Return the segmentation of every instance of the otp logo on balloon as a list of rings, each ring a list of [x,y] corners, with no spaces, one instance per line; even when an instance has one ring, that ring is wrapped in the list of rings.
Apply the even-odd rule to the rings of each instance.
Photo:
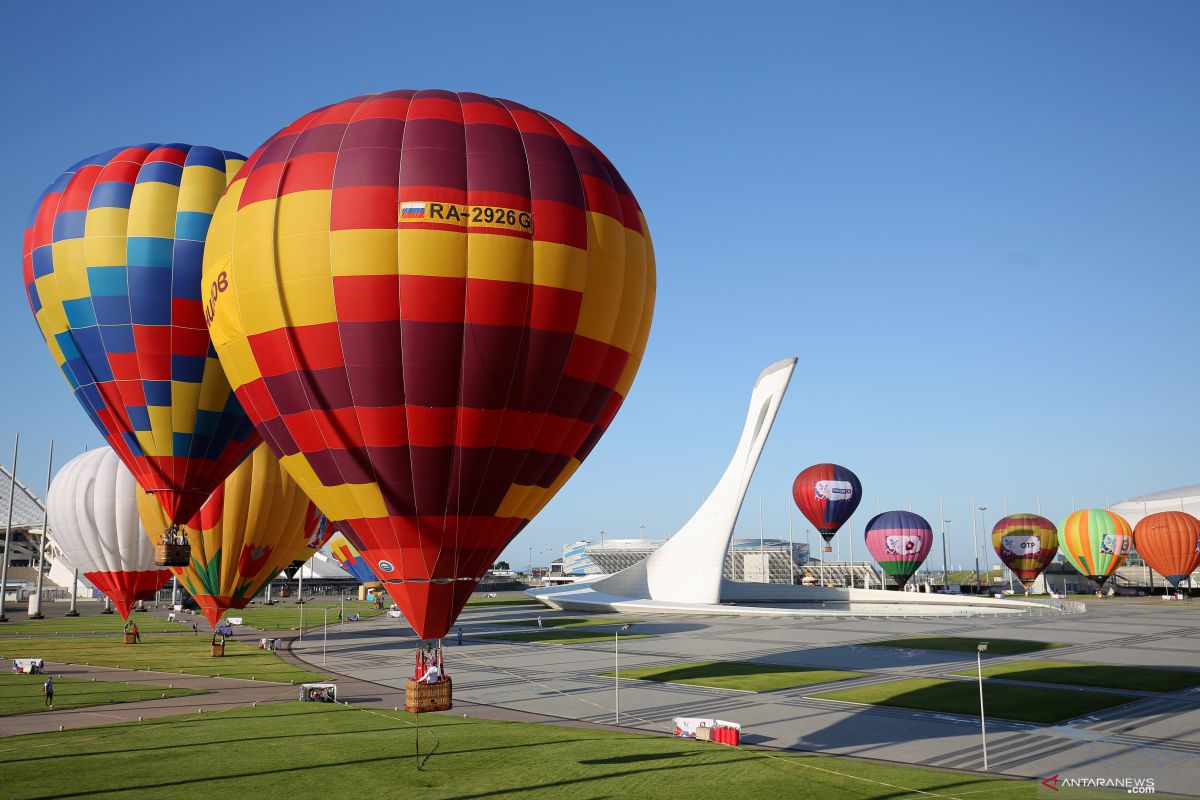
[[[1003,536],[1002,541],[1002,548],[1005,553],[1021,557],[1035,557],[1041,548],[1041,541],[1038,536],[1026,535],[1018,536]]]
[[[378,563],[379,571],[386,573],[390,573],[394,570],[394,566],[391,561],[386,560],[380,560]]]
[[[921,540],[919,536],[904,534],[897,535],[887,535],[885,541],[885,548],[888,553],[901,555],[915,553],[920,549]]]
[[[814,483],[814,495],[817,500],[847,500],[854,496],[853,486],[849,481],[821,480]]]

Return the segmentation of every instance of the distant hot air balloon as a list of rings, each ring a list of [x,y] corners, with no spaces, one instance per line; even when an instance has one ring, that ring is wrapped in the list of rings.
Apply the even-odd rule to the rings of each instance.
[[[397,91],[355,98],[307,114],[274,135],[251,156],[222,199],[206,242],[203,286],[213,342],[242,404],[290,474],[365,556],[422,639],[442,638],[496,557],[571,476],[608,427],[632,384],[649,334],[655,286],[653,252],[641,210],[621,176],[599,150],[559,121],[518,104],[475,94],[430,91]]]
[[[992,537],[993,547],[1003,563],[1008,567],[1028,591],[1041,573],[1053,560],[1058,551],[1058,540],[1057,529],[1050,520],[1035,514],[1013,514],[1000,519],[993,528]]]
[[[200,287],[203,244],[212,214],[227,182],[244,162],[244,156],[208,147],[166,143],[113,149],[75,164],[46,190],[36,204],[24,235],[24,282],[30,304],[47,345],[85,411],[143,489],[162,503],[166,525],[185,523],[259,439],[230,388],[212,348],[205,323]]]
[[[917,570],[926,558],[932,546],[933,534],[930,524],[920,515],[907,511],[898,510],[884,512],[874,517],[866,524],[864,536],[868,550],[884,571],[894,579],[901,588]]]
[[[329,543],[329,548],[333,556],[340,566],[352,575],[360,584],[374,582],[378,580],[365,560],[356,548],[341,533],[335,533]]]
[[[822,463],[805,468],[795,479],[792,490],[794,501],[804,515],[818,530],[825,542],[824,552],[832,552],[831,540],[839,529],[854,513],[862,499],[862,488],[858,477],[847,468],[831,463]]]
[[[264,446],[260,446],[221,484],[206,503],[186,524],[193,529],[191,563],[186,567],[172,569],[182,584],[198,603],[210,623],[215,626],[226,610],[244,608],[262,588],[299,555],[309,550],[307,543],[319,525],[320,515],[300,489],[283,471],[274,455]],[[138,507],[143,519],[155,526],[161,523],[165,515],[161,507],[145,494],[138,497]]]
[[[171,576],[171,571],[154,566],[154,549],[139,521],[136,497],[141,494],[131,474],[110,448],[104,447],[77,456],[61,468],[51,483],[46,500],[52,539],[62,551],[65,559],[111,600],[123,618],[127,619],[134,602],[152,598]]]
[[[1152,569],[1158,572],[1175,587],[1200,566],[1200,519],[1179,510],[1154,513],[1145,517],[1138,523],[1133,532],[1134,546],[1139,554]]]
[[[1123,562],[1131,547],[1133,536],[1128,522],[1121,516],[1105,509],[1085,509],[1073,513],[1063,522],[1058,535],[1059,545],[1064,555],[1080,574],[1090,578],[1102,586]]]

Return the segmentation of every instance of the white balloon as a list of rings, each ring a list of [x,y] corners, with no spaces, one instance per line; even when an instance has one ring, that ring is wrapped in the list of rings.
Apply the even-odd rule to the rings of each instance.
[[[46,499],[51,538],[59,547],[68,561],[120,605],[123,598],[117,597],[122,587],[132,591],[135,586],[143,592],[148,583],[164,584],[171,573],[154,565],[154,549],[141,524],[136,505],[137,492],[141,491],[132,475],[110,447],[104,447],[81,454],[62,467],[52,481]],[[132,573],[161,573],[161,575],[143,575],[134,580]]]

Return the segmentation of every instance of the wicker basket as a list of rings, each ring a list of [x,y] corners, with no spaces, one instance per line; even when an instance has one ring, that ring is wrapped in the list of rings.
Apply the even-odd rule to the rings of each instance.
[[[216,644],[210,644],[210,657],[223,657],[225,647],[224,643]]]
[[[441,711],[452,709],[452,680],[448,677],[443,677],[439,682],[432,684],[420,682],[410,678],[406,681],[405,710],[414,713]]]
[[[155,564],[160,567],[185,567],[189,565],[191,559],[190,544],[167,544],[160,542],[155,545]]]
[[[131,632],[125,632],[123,635],[123,641],[125,645],[133,644],[137,643],[136,635]]]
[[[696,730],[696,734],[695,738],[699,741],[711,741],[712,737],[711,735],[712,731],[710,727],[704,726],[699,726]]]

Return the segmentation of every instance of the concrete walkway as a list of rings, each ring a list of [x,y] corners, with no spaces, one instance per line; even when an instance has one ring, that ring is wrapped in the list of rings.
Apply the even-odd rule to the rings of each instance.
[[[136,721],[140,717],[147,719],[202,711],[211,712],[258,703],[275,702],[296,699],[299,690],[293,685],[228,678],[218,678],[148,671],[54,663],[46,661],[46,674],[58,677],[86,680],[125,682],[136,685],[182,688],[206,692],[206,694],[167,698],[7,716],[0,716],[0,738],[33,733],[81,728],[105,724]],[[0,661],[0,669],[10,669],[11,663],[7,661]]]

